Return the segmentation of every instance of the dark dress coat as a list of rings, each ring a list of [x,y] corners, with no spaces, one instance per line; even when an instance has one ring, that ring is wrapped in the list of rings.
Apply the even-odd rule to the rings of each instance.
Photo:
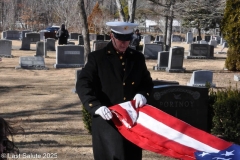
[[[142,160],[142,149],[125,139],[118,131],[111,120],[107,121],[102,119],[99,115],[94,115],[95,111],[101,106],[105,106],[109,107],[116,104],[122,103],[126,101],[132,100],[137,93],[143,94],[147,99],[153,87],[152,79],[146,66],[143,54],[135,50],[128,48],[124,54],[124,62],[121,61],[119,56],[113,47],[112,42],[108,42],[110,43],[103,49],[92,52],[88,55],[88,61],[82,70],[77,80],[76,89],[80,99],[84,106],[92,116],[92,131],[94,158],[96,160]]]
[[[68,30],[64,29],[59,29],[56,34],[56,36],[58,39],[58,43],[59,45],[66,44],[67,44],[67,40],[69,37],[69,35]]]

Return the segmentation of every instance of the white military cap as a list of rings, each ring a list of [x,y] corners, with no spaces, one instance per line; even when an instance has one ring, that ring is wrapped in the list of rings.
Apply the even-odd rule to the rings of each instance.
[[[129,34],[133,33],[133,29],[137,26],[139,25],[135,23],[131,23],[125,22],[116,21],[114,22],[107,22],[106,25],[110,27],[113,32],[120,34]]]

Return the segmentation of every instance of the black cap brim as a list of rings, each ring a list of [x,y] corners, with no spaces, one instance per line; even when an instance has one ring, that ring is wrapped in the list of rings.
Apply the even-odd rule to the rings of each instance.
[[[132,37],[133,33],[127,34],[120,34],[113,32],[112,32],[115,38],[121,41],[131,41],[132,39]]]

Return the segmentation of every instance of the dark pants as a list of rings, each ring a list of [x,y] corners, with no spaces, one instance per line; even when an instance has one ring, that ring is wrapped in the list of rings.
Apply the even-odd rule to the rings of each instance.
[[[142,160],[142,149],[129,141],[122,136],[118,131],[111,120],[107,121],[103,120],[100,116],[97,116],[93,118],[92,125],[93,146],[94,158],[96,160]]]

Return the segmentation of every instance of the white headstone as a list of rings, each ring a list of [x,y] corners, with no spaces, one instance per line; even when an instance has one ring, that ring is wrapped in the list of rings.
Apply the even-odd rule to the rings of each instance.
[[[191,77],[190,82],[187,83],[188,86],[202,87],[206,87],[207,82],[211,87],[215,87],[215,84],[212,83],[213,77],[213,73],[212,71],[204,70],[200,70],[198,71],[194,71]]]

